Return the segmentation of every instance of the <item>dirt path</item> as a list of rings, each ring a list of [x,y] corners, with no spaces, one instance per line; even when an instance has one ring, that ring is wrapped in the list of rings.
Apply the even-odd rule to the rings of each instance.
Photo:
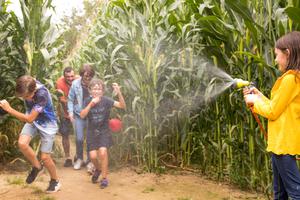
[[[116,171],[112,171],[109,175],[110,184],[108,188],[104,189],[100,189],[98,184],[92,184],[89,176],[84,169],[76,171],[71,168],[67,168],[59,167],[59,171],[62,188],[58,193],[52,194],[45,194],[44,191],[48,183],[48,175],[43,172],[33,184],[29,185],[23,184],[27,173],[21,173],[13,174],[2,172],[0,179],[0,199],[11,200],[60,200],[92,200],[96,199],[119,200],[203,200],[223,200],[258,199],[265,199],[254,194],[240,191],[229,186],[216,183],[191,174],[179,175],[169,175],[139,174],[128,168],[124,168]]]
[[[124,168],[110,171],[109,177],[109,187],[105,189],[100,189],[99,184],[92,184],[89,176],[86,172],[85,168],[76,171],[72,168],[66,168],[62,167],[63,163],[63,159],[56,159],[60,179],[62,186],[61,191],[54,194],[46,194],[44,192],[48,185],[49,177],[45,172],[40,175],[35,182],[30,185],[24,184],[27,172],[18,172],[0,171],[0,199],[11,200],[94,200],[98,199],[115,200],[204,200],[229,200],[258,199],[263,200],[265,198],[254,193],[244,192],[227,185],[208,180],[198,175],[187,173],[181,174],[177,172],[177,175],[166,174],[158,175],[146,173],[144,174],[138,174],[133,170],[129,168]]]

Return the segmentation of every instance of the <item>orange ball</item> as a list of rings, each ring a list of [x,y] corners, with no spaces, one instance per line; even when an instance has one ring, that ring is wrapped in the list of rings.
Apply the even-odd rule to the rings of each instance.
[[[120,119],[116,118],[113,118],[109,120],[109,126],[112,132],[119,132],[122,128],[122,121]]]

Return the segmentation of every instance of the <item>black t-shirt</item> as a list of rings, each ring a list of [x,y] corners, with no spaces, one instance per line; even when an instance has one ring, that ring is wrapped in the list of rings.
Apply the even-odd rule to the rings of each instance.
[[[83,86],[82,84],[82,90],[83,94],[82,92],[83,96],[83,100],[87,99],[90,95],[89,94],[88,88]]]
[[[108,97],[104,96],[102,96],[100,102],[95,105],[95,106],[91,108],[87,116],[88,124],[88,131],[94,132],[94,131],[103,133],[107,133],[109,130],[109,125],[108,125],[110,114],[111,109],[114,103],[114,100]],[[84,103],[85,107],[89,104],[92,99],[92,97],[88,97],[90,98],[86,98]]]

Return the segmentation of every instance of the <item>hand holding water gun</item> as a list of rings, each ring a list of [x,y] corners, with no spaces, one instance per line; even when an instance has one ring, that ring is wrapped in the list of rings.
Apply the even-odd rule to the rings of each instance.
[[[249,87],[244,87],[243,90],[244,99],[248,107],[249,107],[253,106],[256,101],[262,98],[263,94],[256,88],[253,86]]]

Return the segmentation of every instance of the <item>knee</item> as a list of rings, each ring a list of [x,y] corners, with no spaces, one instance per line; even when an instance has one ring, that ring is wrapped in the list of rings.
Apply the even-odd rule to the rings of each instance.
[[[41,153],[41,160],[43,163],[47,163],[47,162],[51,161],[51,157],[50,154],[45,153]]]
[[[93,160],[97,160],[97,155],[95,154],[90,154],[90,159]]]
[[[102,160],[106,158],[107,158],[107,151],[105,150],[100,150],[99,155],[100,159]]]

